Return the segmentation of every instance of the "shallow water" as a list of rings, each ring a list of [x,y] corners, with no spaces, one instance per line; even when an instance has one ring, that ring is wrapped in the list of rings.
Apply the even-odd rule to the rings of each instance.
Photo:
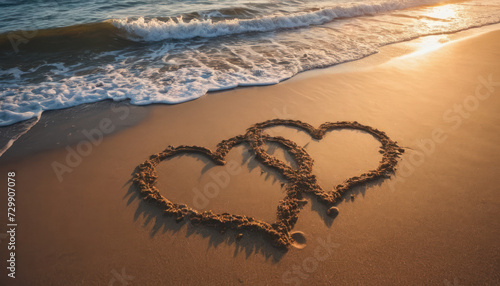
[[[302,71],[329,66],[358,59],[377,52],[381,46],[427,35],[453,32],[500,22],[500,0],[456,1],[436,1],[430,0],[408,1],[342,0],[328,1],[87,1],[3,1],[0,5],[0,64],[0,127],[39,116],[45,110],[58,109],[106,99],[120,100],[129,99],[134,104],[168,103],[173,104],[195,99],[211,91],[233,88],[238,86],[274,84],[289,78]]]

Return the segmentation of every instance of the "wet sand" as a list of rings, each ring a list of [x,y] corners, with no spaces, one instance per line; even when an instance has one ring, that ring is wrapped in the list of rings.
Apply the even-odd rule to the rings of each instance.
[[[370,68],[342,70],[324,70],[311,76],[306,73],[292,80],[274,86],[245,88],[210,94],[198,100],[174,106],[161,105],[138,107],[107,102],[47,113],[0,158],[0,174],[16,171],[16,217],[18,225],[16,236],[16,280],[0,276],[1,285],[228,285],[498,285],[500,281],[500,194],[498,172],[500,165],[500,30],[448,44],[432,51],[396,58]],[[285,250],[273,246],[266,237],[246,231],[220,230],[167,216],[158,208],[144,201],[132,183],[133,173],[138,165],[169,146],[194,145],[214,150],[220,141],[242,134],[253,124],[276,118],[299,120],[317,127],[324,122],[355,121],[382,131],[406,151],[398,162],[396,173],[390,179],[379,179],[346,192],[336,206],[340,213],[335,217],[326,215],[329,207],[310,196],[305,196],[306,201],[291,232],[295,242]],[[226,165],[220,166],[199,155],[178,156],[159,165],[157,187],[161,195],[197,210],[251,216],[270,223],[275,220],[279,202],[285,197],[287,177],[265,166],[243,144],[227,153]],[[312,171],[323,190],[331,190],[349,178],[376,168],[382,158],[380,142],[369,134],[356,130],[333,131],[317,141],[296,128],[277,126],[266,131],[272,136],[282,136],[301,146],[314,161]],[[294,169],[298,163],[277,144],[268,144],[263,149]],[[0,257],[8,257],[2,238]],[[0,227],[2,233],[7,231],[5,217]],[[0,202],[8,202],[5,191],[0,197]],[[5,186],[7,180],[4,174],[0,180]]]

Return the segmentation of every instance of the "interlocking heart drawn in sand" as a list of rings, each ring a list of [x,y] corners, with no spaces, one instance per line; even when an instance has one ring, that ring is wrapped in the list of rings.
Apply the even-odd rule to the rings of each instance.
[[[356,122],[346,122],[324,123],[318,129],[302,121],[275,119],[255,124],[247,129],[246,133],[220,142],[215,151],[199,146],[182,146],[174,147],[170,146],[162,152],[150,156],[150,158],[138,166],[133,176],[133,182],[146,202],[152,203],[162,210],[166,216],[175,216],[178,223],[186,217],[194,225],[203,225],[216,228],[223,232],[227,229],[239,231],[245,230],[260,233],[269,239],[273,245],[279,248],[286,248],[294,242],[290,233],[297,221],[299,212],[306,202],[302,195],[309,194],[328,207],[327,214],[333,217],[338,214],[338,210],[335,206],[345,192],[356,186],[364,185],[371,181],[389,177],[395,170],[399,157],[404,151],[382,131]],[[285,198],[279,202],[277,209],[277,219],[273,224],[247,216],[226,213],[218,214],[208,211],[201,212],[183,204],[174,203],[162,195],[155,186],[157,179],[156,169],[160,162],[180,154],[196,153],[205,156],[218,165],[226,165],[225,158],[229,151],[237,145],[247,143],[259,162],[277,171],[286,179]],[[328,192],[323,190],[319,185],[316,178],[312,173],[313,160],[305,150],[294,142],[279,136],[273,137],[265,133],[264,129],[276,126],[289,126],[305,131],[314,139],[319,140],[323,138],[326,133],[335,130],[359,130],[370,134],[382,144],[381,148],[382,158],[377,169],[369,171],[358,176],[351,177]],[[292,156],[298,167],[295,169],[267,153],[263,147],[268,141],[279,145]]]

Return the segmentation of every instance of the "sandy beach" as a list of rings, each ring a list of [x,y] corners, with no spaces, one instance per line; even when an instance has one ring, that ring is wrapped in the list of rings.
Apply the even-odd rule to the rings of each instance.
[[[125,102],[106,101],[44,113],[38,123],[17,141],[0,159],[1,185],[7,185],[7,172],[16,172],[16,279],[0,276],[0,285],[500,285],[500,145],[500,29],[455,40],[448,35],[385,47],[380,54],[336,67],[304,74],[273,86],[239,88],[223,92],[210,93],[200,99],[176,105],[133,106]],[[308,195],[293,230],[298,241],[286,251],[275,247],[263,236],[248,232],[225,232],[164,216],[158,208],[144,201],[132,184],[132,174],[138,165],[169,146],[194,145],[214,149],[220,141],[242,134],[253,124],[276,118],[299,120],[317,127],[324,122],[353,121],[382,130],[405,151],[398,162],[397,171],[389,179],[380,179],[347,192],[337,206],[339,213],[335,219],[327,215],[327,207]],[[157,187],[163,196],[196,209],[251,216],[270,223],[276,218],[276,205],[283,199],[286,180],[277,172],[261,164],[247,146],[241,145],[228,152],[225,166],[219,166],[202,156],[192,155],[175,157],[159,164]],[[345,180],[377,167],[381,159],[380,142],[365,132],[349,130],[330,132],[320,141],[295,128],[273,127],[266,131],[273,136],[282,136],[303,147],[314,160],[313,173],[324,190],[328,191]],[[294,168],[296,162],[277,144],[266,144],[267,152]],[[3,235],[1,245],[2,269],[6,269],[8,235]],[[0,233],[7,234],[7,220],[3,215]],[[0,201],[6,206],[8,192],[1,192]]]

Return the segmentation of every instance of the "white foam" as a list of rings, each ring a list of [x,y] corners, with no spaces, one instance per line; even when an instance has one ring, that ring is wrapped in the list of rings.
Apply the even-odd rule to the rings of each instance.
[[[94,102],[106,99],[119,100],[130,99],[131,103],[137,105],[144,105],[156,103],[176,104],[196,99],[211,91],[217,91],[230,89],[241,86],[272,85],[289,78],[303,70],[298,61],[294,67],[270,64],[266,63],[251,69],[218,70],[202,65],[181,68],[175,71],[161,72],[159,67],[149,67],[141,71],[135,71],[116,65],[108,65],[103,68],[103,72],[80,76],[68,72],[68,68],[63,65],[58,65],[58,70],[53,72],[57,74],[67,73],[63,79],[57,82],[44,82],[36,85],[32,84],[20,85],[17,82],[3,87],[0,91],[0,97],[2,105],[0,112],[0,126],[6,126],[21,121],[38,116],[45,110],[61,109],[81,104]],[[325,58],[323,64],[328,65],[335,64],[336,60]],[[249,61],[256,59],[250,59],[252,53],[248,54]],[[165,78],[169,80],[168,84],[164,83]],[[251,49],[244,48],[244,52]]]
[[[289,78],[302,71],[323,67],[358,59],[376,52],[380,46],[435,33],[451,32],[500,21],[500,13],[487,14],[481,9],[472,7],[477,10],[474,17],[466,17],[471,10],[455,9],[458,14],[445,24],[428,19],[421,20],[417,17],[433,9],[427,8],[398,11],[397,14],[410,14],[415,17],[395,17],[390,13],[370,17],[336,21],[313,28],[282,33],[263,34],[258,37],[247,37],[223,39],[176,41],[141,45],[141,49],[133,48],[98,54],[93,58],[88,58],[81,64],[48,63],[29,69],[15,68],[0,70],[0,127],[38,116],[45,110],[59,109],[107,99],[118,100],[130,99],[132,104],[143,105],[155,103],[175,104],[199,98],[208,92],[229,89],[241,86],[274,84]],[[375,5],[359,5],[355,8],[365,13],[382,10]],[[409,1],[400,1],[398,5],[407,5]],[[319,17],[325,12],[317,11],[315,15]],[[454,9],[460,4],[453,4],[450,9]]]
[[[128,32],[131,39],[142,41],[160,41],[168,39],[186,39],[198,37],[214,37],[237,34],[252,32],[267,32],[281,29],[306,27],[312,25],[320,25],[339,18],[348,18],[366,15],[371,15],[390,11],[404,9],[424,5],[435,4],[444,1],[436,0],[422,0],[418,1],[410,0],[401,0],[399,1],[376,1],[369,4],[345,4],[331,8],[326,8],[311,12],[303,12],[286,15],[280,14],[261,17],[253,19],[231,19],[214,22],[210,19],[194,19],[188,22],[184,22],[182,17],[165,21],[161,21],[155,18],[147,21],[143,16],[136,19],[113,19],[112,22],[117,28],[122,29]]]

